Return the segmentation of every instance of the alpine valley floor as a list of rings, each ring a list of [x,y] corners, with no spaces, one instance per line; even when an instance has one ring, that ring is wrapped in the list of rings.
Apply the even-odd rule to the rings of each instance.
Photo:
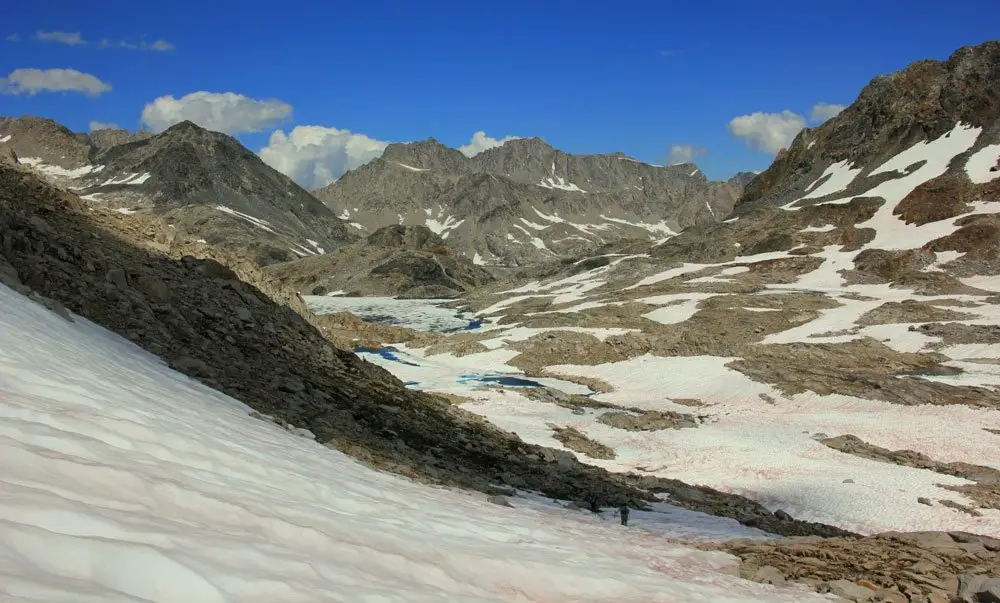
[[[456,305],[488,320],[482,329],[440,336],[432,344],[384,342],[423,362],[402,363],[382,356],[373,359],[412,385],[464,396],[463,406],[529,442],[573,450],[581,460],[612,470],[674,478],[742,495],[805,520],[823,522],[866,535],[885,531],[960,530],[987,535],[1000,532],[1000,276],[959,276],[976,253],[927,249],[940,241],[962,236],[969,221],[1000,214],[998,200],[977,201],[959,215],[919,225],[906,223],[891,210],[915,188],[941,175],[958,155],[974,145],[980,130],[958,124],[947,136],[911,147],[875,171],[912,169],[867,190],[836,199],[853,174],[815,185],[834,201],[766,209],[717,225],[710,238],[730,259],[706,260],[690,231],[660,244],[629,248],[566,266],[520,286],[477,291]],[[574,381],[598,393],[585,398],[578,387],[555,393],[462,380],[470,368]],[[868,266],[880,257],[917,266],[899,278],[884,278]],[[749,249],[764,228],[784,236],[775,249]],[[1000,173],[985,173],[975,156],[965,167],[972,178],[990,181]],[[875,231],[860,244],[862,230]]]

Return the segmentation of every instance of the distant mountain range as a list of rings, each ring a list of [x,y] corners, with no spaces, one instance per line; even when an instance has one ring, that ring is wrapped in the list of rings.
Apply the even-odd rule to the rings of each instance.
[[[606,243],[625,238],[662,239],[694,224],[715,222],[728,214],[751,174],[739,174],[727,182],[710,182],[697,166],[691,163],[662,167],[640,162],[620,153],[605,155],[575,155],[561,152],[538,138],[515,139],[470,158],[432,139],[420,142],[390,145],[380,157],[313,193],[360,232],[369,232],[391,224],[424,225],[445,238],[449,247],[483,265],[522,265],[578,254]]]
[[[421,142],[389,145],[383,156],[347,174],[338,181],[311,194],[269,166],[233,138],[184,121],[159,134],[110,129],[78,134],[46,118],[0,118],[0,152],[13,150],[21,162],[33,167],[49,180],[76,191],[88,202],[129,212],[150,211],[164,216],[179,236],[206,244],[245,250],[248,258],[263,266],[324,254],[391,225],[425,226],[444,239],[452,255],[464,256],[481,265],[518,266],[571,257],[622,239],[661,240],[695,224],[714,223],[727,215],[752,174],[738,174],[726,182],[710,182],[694,163],[661,167],[639,162],[620,153],[605,155],[572,155],[557,150],[537,138],[516,139],[470,158],[431,139]]]

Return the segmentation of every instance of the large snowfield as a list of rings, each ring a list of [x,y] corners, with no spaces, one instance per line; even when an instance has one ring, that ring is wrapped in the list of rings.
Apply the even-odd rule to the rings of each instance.
[[[760,537],[733,522],[663,506],[661,513],[637,514],[634,527],[622,528],[611,518],[566,510],[545,499],[515,497],[513,509],[490,504],[479,494],[425,486],[370,469],[333,450],[248,415],[246,406],[168,369],[161,360],[82,318],[70,322],[0,285],[0,527],[0,599],[45,602],[264,602],[363,601],[708,602],[825,600],[801,587],[780,590],[734,578],[735,558],[667,543],[666,537]]]

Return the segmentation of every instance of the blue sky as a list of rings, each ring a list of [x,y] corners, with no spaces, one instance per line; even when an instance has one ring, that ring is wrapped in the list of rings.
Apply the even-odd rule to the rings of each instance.
[[[255,152],[267,145],[275,128],[290,134],[297,125],[338,129],[303,131],[273,148],[270,161],[301,181],[328,178],[378,152],[381,142],[417,140],[432,136],[451,146],[466,145],[477,130],[490,137],[539,136],[561,150],[579,153],[623,151],[646,162],[665,162],[672,145],[689,145],[704,152],[694,159],[711,178],[724,178],[739,170],[762,169],[770,163],[774,149],[755,150],[726,127],[737,116],[788,111],[807,119],[815,103],[849,104],[872,76],[893,71],[921,58],[945,58],[958,47],[1000,37],[995,0],[966,0],[949,5],[921,0],[842,1],[829,3],[512,1],[501,3],[369,0],[362,2],[175,1],[161,5],[122,0],[93,3],[37,1],[7,11],[0,27],[0,78],[21,69],[72,69],[96,78],[111,90],[52,92],[24,73],[9,80],[0,100],[0,115],[30,114],[51,117],[76,130],[86,130],[93,120],[137,129],[145,105],[169,94],[173,101],[157,107],[157,128],[180,116],[199,116],[237,136]],[[247,99],[226,103],[211,95],[194,104],[181,99],[192,92],[234,93]],[[744,123],[744,130],[775,126],[764,119]],[[787,112],[776,125],[794,131],[795,121]],[[48,35],[49,41],[36,40],[38,31],[80,35]],[[306,142],[326,149],[301,151]],[[778,144],[757,137],[758,147]]]

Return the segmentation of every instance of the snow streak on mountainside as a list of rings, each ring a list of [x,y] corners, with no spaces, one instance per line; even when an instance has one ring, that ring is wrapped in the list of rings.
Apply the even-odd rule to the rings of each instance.
[[[799,590],[780,590],[735,578],[733,557],[685,548],[664,540],[702,529],[713,536],[754,536],[746,530],[691,512],[664,511],[676,525],[631,529],[537,501],[515,509],[492,505],[478,495],[423,486],[370,469],[297,433],[249,416],[246,406],[167,369],[160,360],[78,316],[73,323],[0,285],[0,416],[0,593],[15,601],[171,602],[452,601],[700,601],[711,602],[827,600]]]
[[[390,224],[425,225],[446,239],[449,247],[481,264],[516,265],[550,260],[625,238],[659,240],[693,224],[713,222],[729,213],[744,184],[738,177],[728,182],[711,182],[692,164],[661,167],[639,162],[619,153],[608,155],[572,155],[556,150],[538,138],[512,140],[470,158],[431,139],[415,143],[390,145],[381,157],[344,175],[340,180],[315,192],[339,215],[369,232]]]

